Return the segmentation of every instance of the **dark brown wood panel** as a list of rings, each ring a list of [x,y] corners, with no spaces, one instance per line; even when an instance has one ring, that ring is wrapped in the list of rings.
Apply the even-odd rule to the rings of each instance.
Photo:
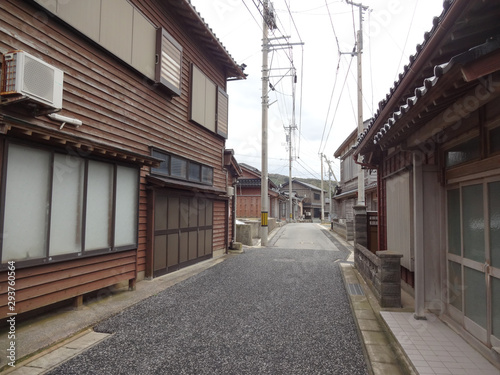
[[[75,260],[30,268],[16,270],[16,313],[22,313],[32,309],[42,307],[66,299],[80,295],[124,281],[128,281],[135,278],[136,272],[135,250]],[[0,312],[5,316],[7,312],[7,273],[3,271],[0,275]]]
[[[213,213],[214,221],[213,244],[213,249],[216,250],[225,249],[225,236],[226,232],[225,228],[226,222],[225,201],[214,201],[214,208]]]

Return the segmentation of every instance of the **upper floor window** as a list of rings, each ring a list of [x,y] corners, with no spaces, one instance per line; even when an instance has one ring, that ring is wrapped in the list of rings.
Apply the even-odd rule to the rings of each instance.
[[[157,32],[157,53],[156,76],[156,81],[159,82],[165,86],[175,94],[179,96],[181,92],[182,56],[182,46],[169,34],[162,28],[159,28]]]
[[[198,124],[203,126],[213,132],[227,138],[228,132],[228,95],[205,75],[200,69],[193,64],[191,74],[191,106],[190,119]]]
[[[151,169],[151,173],[162,175],[192,182],[205,184],[208,185],[213,185],[213,168],[187,159],[174,155],[170,155],[159,150],[153,149],[152,152],[152,156],[156,157],[163,160],[159,167]]]
[[[478,136],[464,143],[462,143],[446,151],[446,167],[451,167],[471,161],[476,160],[480,158],[481,150],[480,141]]]
[[[341,180],[344,182],[348,181],[352,179],[357,176],[356,165],[354,162],[352,154],[351,154],[341,161]]]

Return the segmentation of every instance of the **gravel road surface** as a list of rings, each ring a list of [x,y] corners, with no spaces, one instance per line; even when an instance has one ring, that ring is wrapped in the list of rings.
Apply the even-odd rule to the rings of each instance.
[[[94,330],[113,334],[109,338],[51,371],[50,375],[63,374],[212,374],[344,374],[348,375],[367,374],[365,361],[337,261],[344,260],[347,254],[332,243],[330,250],[315,250],[312,242],[308,249],[304,242],[298,249],[277,247],[278,241],[295,232],[291,223],[280,229],[270,247],[245,249],[245,253],[231,258],[142,302],[99,324]],[[323,240],[328,237],[317,225],[309,225],[313,234],[306,237]]]

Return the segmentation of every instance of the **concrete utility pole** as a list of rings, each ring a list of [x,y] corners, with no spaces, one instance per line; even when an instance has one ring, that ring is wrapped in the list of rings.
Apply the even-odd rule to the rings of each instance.
[[[268,103],[269,99],[268,95],[269,79],[268,59],[269,45],[268,31],[269,27],[275,28],[274,14],[270,11],[269,7],[268,0],[263,0],[263,40],[262,69],[262,149],[261,192],[261,246],[267,246],[268,240],[268,218],[269,208],[268,185]]]
[[[321,153],[321,193],[321,223],[325,222],[324,221],[324,204],[323,183],[323,153]]]
[[[293,132],[296,128],[295,119],[295,92],[296,76],[295,69],[292,68],[293,72],[292,77],[292,96],[293,100],[292,101],[293,105],[292,110],[292,123],[290,124],[288,137],[289,159],[289,207],[290,209],[289,222],[293,222],[294,218],[293,211],[292,185],[292,146]]]
[[[338,185],[338,181],[336,177],[332,167],[331,162],[326,156],[327,155],[323,155],[324,158],[328,166],[329,170],[329,188],[330,186],[329,193],[329,197],[330,203],[329,210],[330,220],[331,220],[333,212],[332,213],[333,202],[331,188],[332,183],[331,181],[331,177],[333,176],[337,185]]]
[[[294,218],[293,211],[292,182],[292,136],[291,138],[292,134],[291,133],[292,131],[290,126],[290,131],[288,137],[289,145],[288,143],[289,151],[289,218],[288,222],[293,222]]]
[[[362,133],[364,129],[363,122],[363,113],[362,90],[362,60],[363,38],[362,30],[363,18],[363,12],[369,8],[366,6],[364,6],[360,3],[355,3],[351,1],[346,0],[347,3],[359,8],[359,30],[357,34],[357,70],[358,92],[358,136]],[[358,193],[357,206],[365,206],[365,195],[364,172],[361,165],[358,165]]]

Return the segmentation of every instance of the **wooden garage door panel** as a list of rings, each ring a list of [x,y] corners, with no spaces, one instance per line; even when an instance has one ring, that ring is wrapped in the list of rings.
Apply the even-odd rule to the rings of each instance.
[[[185,232],[180,234],[180,263],[186,262],[188,259],[188,255],[189,233]]]
[[[201,198],[172,195],[168,192],[158,191],[155,200],[154,225],[155,233],[153,254],[154,258],[153,270],[155,275],[161,274],[178,269],[185,263],[189,264],[199,258],[203,258],[212,254],[213,230],[213,201]]]
[[[198,242],[197,238],[198,234],[196,230],[194,231],[189,232],[189,260],[193,260],[197,258],[198,256],[197,245],[198,247]]]
[[[205,255],[208,255],[212,253],[212,246],[213,230],[211,229],[206,231],[205,240]]]
[[[200,257],[205,255],[205,238],[206,230],[200,230],[198,233],[198,256]]]
[[[166,194],[158,194],[155,199],[155,204],[154,221],[155,231],[162,230],[167,230],[167,206],[168,198]]]
[[[167,236],[165,235],[158,235],[160,236],[155,236],[154,253],[154,271],[164,269],[167,267],[166,244]]]
[[[176,234],[172,234],[168,235],[168,267],[174,266],[178,264],[179,262],[179,237],[178,233],[174,233]]]
[[[168,202],[169,202],[168,211],[168,229],[170,230],[179,228],[179,197],[169,197]]]

